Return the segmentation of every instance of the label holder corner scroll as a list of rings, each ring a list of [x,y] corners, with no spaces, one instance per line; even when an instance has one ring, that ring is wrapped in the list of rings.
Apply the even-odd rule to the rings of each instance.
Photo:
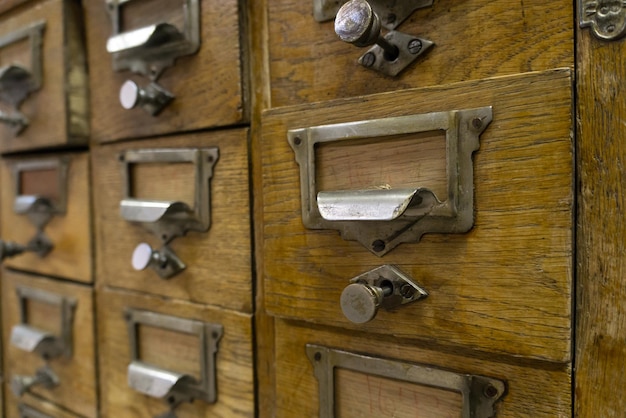
[[[581,28],[589,27],[593,34],[599,39],[605,41],[613,41],[618,40],[626,36],[626,2],[622,1],[596,0],[578,0],[578,4],[579,24]]]
[[[112,22],[112,34],[107,41],[106,48],[113,58],[113,71],[120,71],[129,70],[147,78],[151,81],[144,89],[131,80],[127,80],[122,86],[119,95],[120,103],[124,109],[131,109],[138,106],[152,116],[156,116],[174,100],[175,96],[157,83],[160,76],[166,69],[174,65],[177,58],[196,53],[200,47],[201,42],[200,29],[200,0],[184,0],[183,5],[184,26],[182,30],[167,22],[159,22],[151,25],[128,31],[122,31],[121,16],[123,5],[134,0],[106,0],[106,6]]]
[[[423,114],[294,129],[288,131],[288,141],[294,151],[300,174],[302,218],[305,227],[311,229],[336,229],[345,240],[356,240],[377,256],[383,256],[401,243],[418,242],[425,233],[465,233],[473,227],[474,194],[473,175],[473,154],[479,147],[479,137],[492,120],[492,108],[488,106],[480,108]],[[349,140],[358,140],[429,131],[445,131],[446,143],[447,198],[442,200],[427,188],[419,187],[408,189],[333,191],[317,191],[315,151],[316,144]]]

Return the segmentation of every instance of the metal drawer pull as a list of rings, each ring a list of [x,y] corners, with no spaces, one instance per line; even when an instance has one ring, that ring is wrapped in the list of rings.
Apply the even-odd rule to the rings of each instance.
[[[65,214],[67,209],[67,184],[69,164],[69,158],[58,158],[47,160],[25,161],[16,163],[13,168],[15,181],[15,198],[13,209],[16,214],[28,216],[29,221],[38,229],[35,235],[26,245],[8,241],[0,240],[0,261],[16,256],[25,252],[32,252],[43,258],[53,249],[54,245],[44,232],[45,227],[54,216]],[[59,186],[59,194],[58,199],[53,200],[43,196],[22,194],[21,178],[24,173],[30,171],[41,171],[43,170],[54,170],[57,174],[57,182]]]
[[[409,65],[434,45],[431,41],[393,30],[383,36],[381,32],[382,26],[380,17],[374,10],[372,5],[365,0],[350,0],[339,9],[335,21],[335,32],[342,41],[353,44],[358,47],[366,47],[375,45],[359,58],[358,62],[365,67],[378,71],[388,76],[396,76]]]
[[[34,376],[26,376],[18,375],[13,377],[11,381],[11,390],[16,397],[20,398],[34,386],[40,386],[47,389],[51,389],[59,385],[59,379],[52,369],[46,366],[40,368],[36,371]]]
[[[0,38],[0,49],[29,38],[31,51],[31,68],[27,69],[19,65],[12,64],[0,67],[0,101],[8,104],[14,109],[10,112],[0,111],[0,121],[8,126],[15,136],[19,135],[28,125],[29,121],[19,110],[20,105],[31,93],[40,89],[42,82],[42,56],[41,47],[45,22],[40,21],[10,33]]]
[[[372,8],[376,14],[380,17],[381,25],[387,29],[392,30],[413,14],[418,9],[432,6],[434,0],[405,0],[401,1],[387,0],[368,0]],[[337,14],[338,11],[348,0],[313,0],[313,12],[315,20],[319,22],[323,22],[333,20]]]
[[[175,417],[174,410],[179,404],[197,399],[210,403],[215,403],[217,399],[215,358],[218,350],[218,343],[223,334],[223,327],[218,324],[205,323],[200,321],[175,317],[147,311],[128,309],[124,312],[128,327],[131,362],[128,367],[128,383],[131,388],[141,393],[157,399],[161,399],[168,404],[170,411],[158,417]],[[140,358],[138,330],[139,325],[151,326],[198,336],[200,357],[200,380],[188,375],[161,368],[142,362]]]
[[[431,366],[414,364],[395,360],[376,358],[311,344],[306,344],[306,352],[314,368],[314,372],[319,384],[319,418],[333,418],[335,414],[335,369],[344,369],[358,372],[372,376],[377,376],[459,393],[462,397],[462,403],[461,418],[489,418],[494,416],[495,412],[494,406],[506,393],[506,383],[498,379],[476,375],[463,374],[436,368]]]
[[[200,46],[200,13],[198,0],[185,0],[183,4],[184,26],[182,30],[167,22],[162,22],[125,32],[121,32],[121,14],[123,5],[132,0],[107,0],[107,7],[113,24],[113,35],[108,39],[106,49],[113,57],[113,67],[115,71],[129,70],[147,77],[151,82],[145,89],[140,87],[130,80],[125,82],[120,91],[120,102],[125,109],[131,109],[138,105],[151,115],[156,116],[174,99],[174,95],[156,83],[158,79],[165,69],[174,65],[177,58],[196,53]]]
[[[163,246],[155,251],[147,243],[140,243],[135,249],[132,256],[132,267],[136,270],[143,270],[150,266],[164,279],[171,278],[186,268],[185,263],[180,260],[168,245],[173,239],[186,235],[188,231],[205,232],[210,229],[210,180],[213,175],[213,168],[219,157],[218,147],[211,148],[181,149],[157,149],[129,150],[122,153],[119,158],[123,165],[123,183],[125,187],[124,198],[120,203],[120,214],[127,221],[140,224],[161,239]],[[195,200],[193,208],[184,202],[176,201],[141,200],[132,197],[131,189],[130,166],[134,164],[149,163],[179,163],[181,162],[193,163],[195,167]]]
[[[371,321],[376,315],[379,307],[389,310],[393,310],[403,305],[422,300],[428,296],[428,292],[394,265],[384,265],[360,275],[350,280],[350,284],[343,290],[340,300],[341,308],[344,314],[351,322],[359,324]]]
[[[358,241],[376,255],[382,256],[403,242],[418,242],[424,233],[464,233],[473,227],[473,170],[472,155],[479,147],[479,136],[492,120],[492,107],[459,110],[319,126],[288,130],[288,140],[295,153],[296,160],[300,167],[302,217],[304,226],[311,229],[334,229],[340,231],[343,238]],[[446,199],[442,200],[429,189],[423,187],[377,190],[317,191],[315,149],[318,144],[375,138],[390,138],[394,136],[431,131],[445,131],[447,187]]]
[[[19,404],[18,408],[19,410],[19,417],[22,418],[54,418],[36,409],[24,404]]]

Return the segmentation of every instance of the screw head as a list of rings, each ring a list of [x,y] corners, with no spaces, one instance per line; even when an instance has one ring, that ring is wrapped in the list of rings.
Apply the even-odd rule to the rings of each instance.
[[[419,53],[422,49],[423,46],[421,41],[418,39],[413,39],[409,41],[408,45],[408,49],[411,54],[415,55]]]
[[[362,61],[361,61],[363,66],[368,68],[373,66],[376,61],[376,57],[373,52],[368,52],[362,57]]]
[[[494,398],[499,395],[498,389],[494,386],[490,384],[489,384],[485,386],[484,391],[484,395],[489,398]]]
[[[400,293],[403,297],[408,299],[412,298],[415,294],[415,290],[412,286],[408,284],[404,284],[400,289]]]
[[[482,128],[483,124],[482,120],[479,118],[474,118],[472,121],[472,125],[475,129],[479,129]]]

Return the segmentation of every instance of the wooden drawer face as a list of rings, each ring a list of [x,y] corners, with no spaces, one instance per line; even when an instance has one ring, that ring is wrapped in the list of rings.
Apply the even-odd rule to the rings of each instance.
[[[30,218],[28,212],[36,209],[37,205],[25,206],[28,210],[24,212],[15,208],[16,200],[32,196],[40,197],[52,202],[54,206],[54,214],[43,228],[43,234],[54,245],[50,252],[41,257],[35,252],[27,251],[12,258],[6,259],[4,264],[12,268],[84,282],[92,282],[92,243],[89,155],[85,153],[73,153],[71,154],[49,154],[37,157],[4,158],[2,165],[2,209],[1,214],[3,239],[25,245],[37,236],[37,228]]]
[[[105,146],[92,149],[95,182],[96,222],[98,245],[97,280],[103,284],[224,307],[251,313],[252,299],[250,226],[247,144],[247,130],[240,129],[220,132],[197,134]],[[219,148],[219,157],[215,162],[209,188],[210,198],[210,227],[207,233],[191,231],[185,236],[174,239],[169,246],[186,265],[186,269],[167,280],[162,280],[154,269],[148,268],[143,271],[135,271],[131,264],[131,256],[138,243],[146,242],[156,249],[161,248],[162,240],[142,225],[149,225],[123,219],[120,212],[120,202],[124,196],[123,164],[119,160],[120,153],[127,150],[194,149]],[[194,206],[194,164],[159,163],[155,164],[134,164],[133,178],[133,195],[141,199],[178,200]]]
[[[182,301],[171,300],[164,304],[162,299],[140,294],[105,289],[98,295],[98,311],[101,326],[99,335],[102,399],[102,417],[130,417],[156,416],[169,410],[167,404],[162,400],[145,395],[130,388],[128,384],[127,370],[131,361],[129,331],[123,314],[130,309],[135,311],[152,312],[160,315],[221,325],[223,330],[215,358],[216,371],[217,399],[212,405],[197,398],[192,404],[182,403],[175,411],[178,417],[210,416],[215,417],[254,417],[253,361],[251,315],[211,308]],[[198,374],[198,341],[187,334],[180,334],[174,339],[171,331],[152,326],[140,326],[137,335],[140,351],[140,359],[160,368],[194,376]]]
[[[274,315],[370,332],[431,341],[440,344],[561,362],[569,361],[571,353],[571,305],[573,185],[571,127],[571,79],[568,69],[420,90],[414,90],[270,111],[264,114],[261,145],[263,172],[264,275],[267,310]],[[473,155],[474,227],[465,234],[425,234],[419,243],[403,243],[380,258],[356,241],[345,241],[336,231],[304,229],[301,211],[299,166],[287,141],[287,129],[478,107],[493,106],[493,120],[480,137],[480,149]],[[371,322],[359,325],[347,321],[340,307],[340,295],[351,279],[385,264],[395,265],[430,292],[428,298],[389,312],[381,309]],[[379,161],[369,153],[344,152],[324,161],[316,173],[319,185],[325,183],[319,179],[332,172],[344,182],[337,187],[363,188],[362,177],[372,180],[369,187],[387,183],[393,188],[395,184],[380,167],[400,160],[406,153],[401,148],[394,157],[392,152],[379,153],[392,161]],[[438,168],[421,162],[419,152],[416,156],[412,188]],[[379,173],[382,177],[369,179],[370,173]],[[362,154],[369,159],[364,162],[358,159]]]
[[[8,418],[79,418],[80,416],[72,413],[40,398],[28,394],[22,399],[18,400],[10,395],[6,406],[5,415]]]
[[[93,417],[97,416],[94,328],[93,290],[82,284],[70,284],[36,276],[26,275],[4,270],[2,280],[2,301],[5,385],[7,390],[12,379],[18,376],[33,376],[37,370],[46,365],[42,357],[46,351],[27,352],[20,342],[18,331],[26,326],[51,334],[63,342],[63,351],[57,356],[53,356],[47,363],[57,377],[59,384],[51,389],[34,386],[29,389],[37,396],[85,417]],[[73,312],[66,315],[68,327],[63,327],[63,312]],[[26,314],[25,323],[20,313],[23,308]],[[36,346],[35,350],[43,350],[43,342]],[[8,389],[5,394],[8,398],[14,396]],[[71,335],[69,341],[64,336]]]
[[[104,0],[86,0],[84,4],[89,52],[92,138],[98,142],[107,142],[127,138],[135,138],[221,126],[235,125],[246,121],[247,106],[245,94],[241,44],[239,1],[235,0],[218,1],[198,0],[200,13],[200,45],[197,53],[178,58],[173,66],[166,69],[158,79],[158,84],[174,95],[175,99],[156,116],[152,116],[139,107],[127,111],[121,106],[119,96],[120,89],[125,81],[132,80],[143,88],[151,82],[148,78],[126,70],[117,72],[113,70],[113,59],[106,49],[107,41],[112,35],[112,23]],[[182,10],[186,1],[152,0],[146,2],[129,2],[122,7],[120,21],[122,32],[164,22],[171,23],[178,27],[182,25],[183,19]]]
[[[573,9],[570,2],[563,0],[547,4],[540,0],[532,0],[514,4],[505,0],[472,0],[461,3],[451,0],[435,0],[431,7],[417,10],[412,16],[397,27],[398,31],[432,41],[435,45],[397,77],[391,78],[361,66],[356,60],[369,48],[359,48],[341,41],[335,33],[332,21],[319,23],[312,17],[313,1],[282,0],[268,1],[269,59],[272,106],[276,107],[427,86],[561,67],[573,67]]]
[[[43,23],[42,31],[34,29],[31,33],[41,34],[41,48],[36,48],[36,41],[22,34],[13,42],[0,42],[0,65],[4,66],[15,65],[23,67],[36,79],[40,80],[40,87],[28,95],[17,109],[8,102],[0,102],[0,110],[14,117],[18,110],[29,123],[18,135],[9,124],[0,123],[0,152],[10,152],[64,146],[75,146],[87,143],[89,133],[88,114],[87,76],[82,31],[82,14],[79,2],[74,0],[51,0],[43,2],[30,2],[28,9],[21,7],[2,16],[0,27],[0,39],[19,33],[26,28]],[[41,74],[36,70],[38,61],[41,68]],[[16,85],[16,81],[10,81],[11,85]],[[35,55],[32,51],[41,51]],[[40,56],[40,60],[36,60],[36,55]]]
[[[429,350],[415,345],[360,335],[329,331],[319,327],[314,329],[295,322],[276,320],[275,374],[276,396],[276,417],[318,417],[322,418],[357,417],[398,417],[405,418],[418,416],[428,418],[461,417],[462,398],[459,393],[410,383],[402,380],[377,377],[373,368],[371,374],[351,371],[347,363],[338,363],[333,372],[334,391],[330,394],[335,404],[335,415],[320,410],[320,388],[312,364],[317,360],[308,358],[306,346],[310,345],[376,359],[384,359],[411,366],[427,365],[433,368],[461,374],[470,374],[506,382],[507,392],[495,405],[495,417],[569,417],[571,413],[571,371],[566,364],[560,368],[540,362],[524,366],[497,362],[492,359],[478,359]],[[320,350],[319,362],[323,362],[327,352]],[[536,389],[539,381],[542,389]]]

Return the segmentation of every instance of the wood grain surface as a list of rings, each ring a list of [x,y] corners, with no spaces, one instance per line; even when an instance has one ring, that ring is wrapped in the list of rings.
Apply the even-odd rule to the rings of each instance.
[[[179,58],[173,67],[168,68],[158,80],[160,85],[175,95],[176,99],[156,117],[151,116],[139,108],[128,110],[123,109],[119,102],[119,89],[126,80],[130,79],[145,87],[150,81],[146,78],[127,71],[115,72],[112,67],[112,57],[106,50],[107,39],[112,35],[112,25],[103,0],[84,0],[85,17],[89,50],[92,140],[98,143],[239,124],[246,122],[248,110],[245,95],[245,85],[248,79],[242,73],[244,65],[242,61],[239,4],[237,0],[212,1],[199,0],[201,13],[200,50],[195,54]],[[177,4],[182,11],[183,1],[151,0],[138,10],[131,5],[127,16],[122,18],[129,28],[169,21],[170,16],[175,24],[179,19],[172,10],[171,4]],[[148,17],[156,19],[148,23]]]
[[[380,334],[414,338],[452,347],[506,354],[566,363],[571,360],[571,331],[573,192],[572,95],[570,70],[566,69],[423,89],[418,89],[346,100],[271,110],[264,115],[262,140],[264,259],[265,300],[268,311],[275,315]],[[480,149],[474,156],[475,220],[473,229],[465,234],[425,235],[419,243],[404,243],[380,259],[356,242],[343,240],[336,231],[308,230],[302,226],[299,168],[293,151],[287,143],[287,129],[411,114],[478,107],[493,106],[493,122],[481,136]],[[342,314],[339,302],[340,295],[350,279],[383,264],[395,264],[426,288],[430,295],[426,300],[389,312],[381,310],[373,321],[362,325],[351,324]]]
[[[626,410],[626,400],[623,389],[626,385],[626,307],[626,288],[623,283],[626,270],[626,247],[623,240],[626,235],[623,198],[626,185],[623,166],[626,155],[626,105],[621,94],[625,89],[626,71],[623,64],[626,48],[624,41],[612,42],[598,41],[587,28],[578,32],[578,119],[579,215],[577,226],[577,269],[576,386],[576,417],[622,417]]]
[[[14,164],[21,162],[65,158],[69,159],[67,185],[57,185],[53,188],[67,187],[67,213],[54,216],[46,226],[44,232],[54,245],[52,251],[42,258],[35,253],[27,252],[6,260],[5,265],[11,268],[83,282],[93,282],[93,269],[92,240],[90,182],[89,153],[55,154],[42,154],[37,157],[23,157],[5,158],[2,162],[1,174],[2,184],[0,191],[2,197],[0,215],[3,239],[25,245],[36,235],[36,229],[26,215],[20,215],[14,212],[13,207],[16,195],[15,179],[13,171]],[[55,193],[52,191],[43,195],[52,198]],[[46,182],[56,182],[56,176]],[[34,187],[30,191],[42,191]]]
[[[282,0],[268,2],[269,14],[269,37],[271,98],[272,106],[277,107],[428,86],[563,67],[574,68],[573,9],[571,1],[561,0],[557,1],[527,0],[516,2],[504,0],[487,1],[483,0],[436,0],[430,8],[420,9],[398,27],[398,31],[431,40],[436,46],[420,58],[396,78],[391,78],[362,67],[357,60],[366,50],[340,41],[334,31],[333,22],[318,23],[312,17],[312,1]]]
[[[2,274],[2,303],[4,352],[5,394],[7,399],[14,396],[9,389],[11,378],[16,375],[32,376],[38,368],[46,364],[37,354],[21,351],[9,343],[12,326],[20,324],[19,305],[15,290],[17,286],[41,290],[75,299],[77,303],[74,311],[73,332],[73,355],[70,359],[62,357],[50,360],[48,364],[59,377],[60,384],[52,390],[33,386],[32,391],[37,396],[84,417],[93,418],[97,417],[97,383],[96,372],[93,292],[92,288],[81,284],[72,284],[42,277],[22,274],[5,269]],[[45,325],[54,323],[50,328],[57,328],[61,318],[57,315],[53,316],[48,309],[49,315],[39,314],[37,324],[48,331],[54,331]]]
[[[497,406],[495,418],[563,418],[571,416],[571,370],[569,365],[536,365],[532,367],[450,354],[439,351],[429,351],[418,344],[401,342],[389,337],[379,338],[370,334],[358,334],[343,330],[312,327],[308,324],[276,319],[276,341],[275,362],[277,399],[275,413],[275,418],[319,417],[319,389],[312,365],[305,351],[306,344],[314,344],[359,354],[437,367],[460,373],[468,373],[505,380],[508,392]],[[392,417],[419,416],[443,418],[452,410],[449,397],[439,395],[431,400],[435,405],[436,414],[424,415],[421,403],[412,402],[413,414],[394,410],[394,399],[380,399],[377,392],[366,402],[366,415],[358,415],[359,411],[340,417]],[[357,399],[368,397],[359,390],[368,391],[367,379],[362,376],[359,382],[352,382],[351,387],[335,388],[335,396],[344,397],[337,392],[348,391]],[[403,395],[410,390],[403,385]],[[400,397],[399,390],[393,396]],[[373,413],[368,414],[370,405]],[[439,410],[436,404],[439,399]],[[393,384],[384,388],[392,388]]]
[[[95,187],[94,192],[97,245],[97,283],[104,284],[227,308],[252,313],[252,288],[250,203],[248,177],[247,129],[236,129],[123,143],[92,148]],[[159,249],[162,241],[139,225],[131,224],[120,216],[119,204],[124,195],[122,168],[118,158],[121,151],[131,149],[172,148],[185,148],[202,147],[219,147],[219,158],[213,168],[213,176],[210,182],[211,224],[208,232],[189,232],[186,236],[175,239],[170,245],[179,258],[188,265],[186,270],[168,280],[162,280],[153,269],[134,271],[131,265],[131,256],[134,249],[140,242],[146,242]],[[194,188],[194,177],[180,175],[188,171],[180,169],[180,173],[167,170],[145,172],[136,174],[152,174],[154,177],[141,175],[137,179],[137,188],[146,190],[137,192],[144,197],[149,197],[147,190],[153,190],[152,200],[164,197],[182,199],[189,196]]]
[[[164,401],[148,397],[133,390],[127,385],[127,368],[130,361],[130,353],[127,326],[122,314],[126,308],[140,309],[178,317],[220,324],[224,327],[223,335],[219,343],[217,356],[217,403],[210,404],[197,400],[191,404],[183,404],[176,409],[176,416],[182,418],[209,416],[219,418],[254,417],[255,406],[253,360],[252,315],[212,308],[207,306],[131,292],[103,288],[97,292],[98,316],[100,320],[98,328],[98,341],[100,353],[101,418],[117,417],[140,418],[165,413],[168,408]],[[156,340],[149,338],[150,345],[143,350],[152,352],[152,359],[167,359],[171,363],[177,362],[183,365],[193,363],[198,356],[196,342],[190,347],[179,349],[164,339]]]

